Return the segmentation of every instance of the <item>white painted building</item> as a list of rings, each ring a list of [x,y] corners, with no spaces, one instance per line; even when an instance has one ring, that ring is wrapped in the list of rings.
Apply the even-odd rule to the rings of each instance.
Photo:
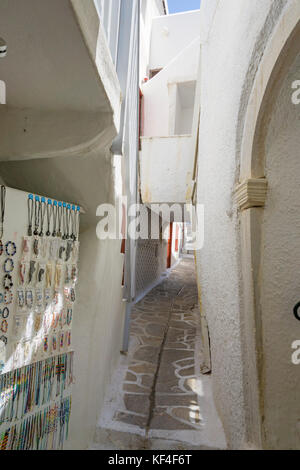
[[[299,217],[298,177],[299,173],[299,107],[292,102],[293,84],[299,77],[299,31],[300,5],[298,0],[275,1],[235,1],[222,2],[203,0],[201,8],[201,62],[198,80],[201,96],[196,201],[205,205],[205,246],[197,255],[199,280],[202,294],[203,315],[207,317],[211,348],[211,362],[215,401],[222,420],[230,448],[300,449],[299,423],[300,411],[299,404],[300,368],[292,362],[293,343],[300,338],[300,325],[292,312],[299,299],[299,238],[297,229]]]
[[[126,350],[131,307],[138,294],[142,295],[165,271],[167,263],[166,243],[158,242],[161,254],[158,258],[157,241],[147,249],[147,263],[138,263],[136,257],[138,242],[128,239],[124,248],[121,240],[98,240],[96,234],[98,205],[110,203],[118,207],[121,196],[127,196],[129,205],[138,201],[139,75],[139,54],[141,50],[148,64],[149,44],[149,29],[153,17],[167,13],[164,0],[148,0],[141,3],[137,0],[43,0],[27,0],[23,2],[3,0],[0,5],[0,25],[1,35],[8,47],[7,56],[0,61],[0,120],[2,131],[0,150],[0,171],[2,183],[11,187],[65,201],[74,201],[82,207],[80,238],[80,258],[77,309],[73,324],[73,345],[75,352],[75,372],[76,380],[73,391],[73,400],[68,449],[85,449],[92,440],[106,390],[119,359],[121,350]],[[148,277],[142,279],[137,293],[136,266],[148,267]],[[152,264],[148,260],[149,250],[154,253]],[[139,33],[144,39],[139,48]],[[140,13],[144,22],[140,22]]]
[[[116,1],[117,8],[112,8],[112,1],[45,0],[3,1],[0,5],[0,29],[8,47],[7,57],[0,62],[0,77],[6,86],[6,97],[1,99],[0,118],[2,131],[0,173],[4,184],[34,193],[46,195],[58,200],[74,201],[82,207],[84,212],[81,218],[80,257],[77,309],[73,325],[73,346],[77,353],[75,357],[75,370],[76,382],[73,389],[73,408],[67,449],[85,449],[92,440],[107,385],[118,361],[122,346],[125,315],[124,289],[122,283],[125,256],[121,252],[121,240],[98,240],[96,236],[97,217],[96,210],[99,205],[105,203],[115,204],[120,190],[120,158],[128,163],[131,183],[136,187],[136,173],[138,126],[138,60],[139,6],[137,1]],[[134,259],[126,254],[126,281],[130,289],[135,270]],[[126,56],[132,59],[124,61],[124,47]],[[137,196],[129,193],[135,202]],[[123,191],[128,194],[128,185]],[[120,139],[114,140],[118,134]]]
[[[192,148],[192,128],[196,87],[196,82],[199,66],[200,16],[199,11],[156,17],[153,22],[150,46],[150,63],[148,68],[151,79],[142,85],[143,101],[143,117],[141,150],[140,154],[141,188],[143,202],[148,204],[155,203],[183,203],[187,201],[189,189],[191,182],[194,159]],[[180,30],[183,40],[178,40]]]
[[[142,199],[148,204],[162,202],[169,203],[191,201],[205,206],[205,240],[203,249],[196,253],[198,272],[203,334],[207,341],[206,367],[212,370],[215,402],[231,448],[300,449],[299,404],[300,369],[296,359],[300,330],[294,307],[299,301],[299,239],[297,230],[299,214],[297,190],[299,151],[299,110],[296,97],[299,74],[299,2],[295,0],[244,1],[232,0],[226,2],[203,0],[200,12],[168,16],[154,19],[148,72],[150,80],[143,83],[144,120],[140,162]],[[189,35],[181,33],[189,23]],[[171,40],[181,34],[182,41]]]
[[[73,327],[73,344],[75,352],[75,377],[68,449],[86,449],[93,440],[104,397],[122,352],[126,352],[132,307],[178,259],[188,231],[175,214],[172,225],[157,214],[154,204],[204,204],[204,247],[195,253],[204,351],[203,370],[211,372],[215,404],[223,425],[229,449],[300,449],[299,360],[300,326],[298,313],[300,252],[299,221],[299,82],[300,0],[202,0],[200,11],[169,15],[167,0],[78,0],[0,0],[0,35],[7,46],[7,56],[0,59],[0,178],[3,185],[64,201],[73,201],[82,206],[78,295]],[[149,215],[158,218],[160,231],[158,240],[98,240],[96,234],[98,205],[110,203],[117,206],[123,195],[127,196],[129,204],[143,202],[146,206],[140,225],[145,229]],[[130,220],[126,211],[122,222]]]

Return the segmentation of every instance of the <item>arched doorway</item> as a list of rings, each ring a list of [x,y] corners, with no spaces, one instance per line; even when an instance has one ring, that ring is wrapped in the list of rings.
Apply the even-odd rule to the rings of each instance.
[[[241,252],[243,279],[244,354],[246,367],[244,380],[247,384],[247,424],[249,441],[260,447],[281,449],[300,448],[300,404],[299,399],[300,369],[291,362],[293,340],[300,339],[300,325],[293,316],[293,306],[300,298],[300,160],[299,156],[300,138],[300,107],[292,102],[293,83],[300,76],[300,26],[298,20],[300,13],[300,2],[290,2],[279,22],[267,47],[254,83],[245,121],[241,159],[240,183],[237,193],[237,199],[241,209]]]

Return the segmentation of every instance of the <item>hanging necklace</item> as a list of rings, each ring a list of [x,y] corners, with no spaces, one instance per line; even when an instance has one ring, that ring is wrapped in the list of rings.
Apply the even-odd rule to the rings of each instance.
[[[32,236],[32,232],[33,214],[33,204],[34,206],[33,195],[29,193],[27,202],[28,206],[28,236]]]
[[[63,209],[61,201],[60,203],[59,201],[57,210],[58,220],[58,228],[57,237],[61,238],[62,236],[61,229],[62,231],[62,211]]]
[[[67,213],[66,204],[64,201],[62,209],[62,220],[63,224],[62,231],[62,239],[65,240],[66,240],[67,236],[66,229],[67,231]]]
[[[4,226],[4,222],[5,208],[6,190],[5,186],[1,185],[1,205],[0,203],[1,209],[1,214],[0,225],[0,239],[1,241],[3,236]],[[1,242],[2,245],[2,240]],[[2,248],[3,250],[3,245]]]
[[[67,239],[72,239],[71,233],[72,217],[72,213],[71,206],[72,205],[68,204],[67,209],[68,210],[67,215],[68,220],[67,225]]]
[[[81,211],[80,206],[77,206],[76,219],[75,236],[75,240],[77,240],[79,236],[79,225],[80,209]]]
[[[41,198],[40,209],[41,225],[41,229],[39,235],[41,237],[43,237],[44,233],[43,234],[44,222],[46,210],[46,201],[44,197]]]
[[[69,221],[70,223],[70,204],[66,205],[65,206],[65,238],[67,241],[70,237],[69,230],[70,226]]]
[[[75,224],[76,214],[75,209],[76,211],[75,205],[72,205],[72,209],[70,211],[70,219],[72,230],[70,239],[71,238],[74,242],[76,238],[75,233],[76,229]]]
[[[47,218],[47,229],[46,236],[49,237],[51,235],[50,230],[51,216],[52,210],[53,212],[52,204],[52,200],[48,198],[46,210]]]
[[[53,204],[52,208],[53,220],[53,231],[52,236],[55,237],[56,237],[57,233],[56,232],[57,221],[58,213],[57,201],[54,201]]]
[[[35,226],[34,235],[36,236],[39,234],[38,229],[39,231],[40,221],[40,215],[41,205],[39,196],[36,196],[35,199]]]

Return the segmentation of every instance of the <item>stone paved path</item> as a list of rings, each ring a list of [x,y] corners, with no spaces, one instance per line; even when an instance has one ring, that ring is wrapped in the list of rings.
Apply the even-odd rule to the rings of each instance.
[[[213,404],[211,388],[211,378],[200,374],[202,355],[197,290],[193,258],[184,258],[171,272],[168,278],[150,292],[133,310],[131,327],[129,351],[127,356],[122,358],[120,366],[113,379],[100,420],[96,435],[96,443],[104,445],[111,442],[113,448],[162,448],[167,444],[173,448],[225,448],[225,443],[222,428]]]

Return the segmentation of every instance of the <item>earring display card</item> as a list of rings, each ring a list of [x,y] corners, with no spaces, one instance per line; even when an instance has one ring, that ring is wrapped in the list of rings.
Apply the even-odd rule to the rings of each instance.
[[[80,207],[27,193],[6,187],[4,224],[2,239],[0,243],[0,375],[13,370],[72,350],[72,322],[76,297],[76,286],[78,275],[78,259],[79,247],[78,236]]]

